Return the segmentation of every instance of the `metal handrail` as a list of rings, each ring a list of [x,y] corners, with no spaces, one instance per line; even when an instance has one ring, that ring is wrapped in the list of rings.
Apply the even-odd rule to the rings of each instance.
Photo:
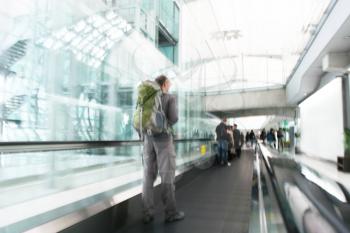
[[[345,223],[338,218],[330,211],[318,200],[312,194],[313,191],[307,188],[307,184],[300,182],[298,184],[300,189],[321,215],[333,228],[337,232],[348,233],[350,232]],[[289,232],[294,232],[297,228],[295,224],[287,220],[291,220],[285,216],[289,215],[282,210],[285,205],[286,201],[284,194],[281,193],[281,191],[277,191],[280,189],[279,178],[274,173],[273,169],[270,164],[268,156],[265,156],[261,148],[261,144],[259,143],[257,148],[261,154],[267,168],[268,168],[270,177],[273,181],[272,183],[274,190],[276,196],[280,207],[282,215],[284,219],[285,225]],[[273,149],[272,153],[280,153]],[[283,157],[281,158],[288,159]]]
[[[267,225],[266,212],[265,207],[263,194],[262,185],[260,165],[260,160],[259,155],[260,151],[260,147],[258,143],[257,142],[255,147],[256,165],[257,174],[258,188],[258,195],[259,215],[259,219],[260,229],[260,233],[267,233],[268,231]]]
[[[64,150],[68,150],[89,149],[107,147],[135,146],[140,145],[142,141],[138,140],[123,140],[117,141],[119,140],[109,141],[104,140],[100,141],[43,141],[37,142],[39,141],[31,142],[0,142],[0,153],[11,153],[32,152],[55,151]],[[204,138],[197,138],[199,139],[193,138],[195,139],[174,139],[175,143],[190,142],[201,141],[199,142],[211,141],[214,139]]]

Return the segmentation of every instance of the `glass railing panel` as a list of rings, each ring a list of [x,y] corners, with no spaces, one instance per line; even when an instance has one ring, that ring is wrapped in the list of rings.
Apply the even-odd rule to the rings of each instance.
[[[9,153],[3,147],[0,156],[0,216],[6,212],[18,211],[23,210],[34,203],[38,204],[45,200],[57,200],[36,213],[26,210],[34,217],[44,213],[40,211],[53,211],[52,217],[72,212],[81,207],[78,202],[87,203],[101,201],[136,188],[140,189],[142,182],[142,147],[139,141],[130,141],[121,146],[113,146],[93,148],[35,152]],[[213,142],[208,139],[203,140],[179,140],[175,141],[176,154],[177,176],[195,166],[200,169],[206,169],[213,164]],[[0,224],[0,230],[7,224],[4,219]],[[65,206],[64,210],[57,210],[61,204]],[[36,221],[30,223],[35,225]],[[159,178],[156,183],[160,182]]]
[[[19,153],[1,154],[0,183],[1,196],[0,207],[7,206],[45,196],[51,194],[72,189],[86,185],[121,176],[130,173],[139,171],[141,167],[139,145],[134,146],[126,146],[122,148],[102,148],[75,150],[44,152]]]

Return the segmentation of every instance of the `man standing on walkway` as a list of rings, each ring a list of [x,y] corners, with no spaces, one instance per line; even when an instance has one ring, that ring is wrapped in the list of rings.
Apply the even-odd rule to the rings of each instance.
[[[234,124],[234,132],[233,130],[234,143],[235,151],[238,158],[240,157],[241,153],[241,148],[243,143],[241,139],[241,134],[239,129],[238,131],[237,124]]]
[[[282,128],[279,128],[277,132],[278,146],[278,151],[284,152],[283,151],[283,144],[284,134]]]
[[[255,142],[256,142],[256,138],[255,134],[253,130],[251,130],[249,135],[251,144],[251,147],[253,147]]]
[[[161,190],[162,200],[165,207],[165,222],[171,222],[184,219],[184,213],[176,210],[175,189],[174,180],[175,182],[176,156],[173,141],[173,136],[169,133],[164,132],[154,135],[145,133],[143,159],[144,172],[142,197],[144,212],[143,222],[146,224],[154,220],[154,204],[153,187],[158,171],[161,179]],[[162,92],[161,101],[164,113],[167,119],[168,124],[170,127],[178,121],[178,113],[175,96],[168,94],[170,86],[170,81],[166,76],[162,75],[155,80],[161,88]]]
[[[221,163],[221,165],[227,164],[228,166],[232,165],[228,162],[228,149],[229,135],[227,132],[227,127],[226,122],[227,124],[227,118],[225,117],[223,117],[222,121],[216,128],[217,141],[218,143],[219,161],[217,162]]]

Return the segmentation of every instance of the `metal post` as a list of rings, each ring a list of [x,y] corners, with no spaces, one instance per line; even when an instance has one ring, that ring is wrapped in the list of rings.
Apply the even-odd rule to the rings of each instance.
[[[343,115],[344,131],[345,133],[345,129],[350,129],[350,85],[349,74],[344,74],[343,78],[342,79],[342,89],[343,107]],[[350,153],[347,153],[345,150],[344,156],[346,157],[350,157]]]

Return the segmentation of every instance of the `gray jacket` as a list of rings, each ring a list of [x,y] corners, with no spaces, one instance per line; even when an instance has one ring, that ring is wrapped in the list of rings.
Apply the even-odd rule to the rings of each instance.
[[[164,93],[161,98],[163,110],[165,114],[168,121],[169,126],[173,126],[178,120],[178,109],[175,96],[170,94]]]
[[[240,131],[238,129],[234,129],[233,132],[234,142],[234,146],[236,149],[240,148],[242,144]]]

